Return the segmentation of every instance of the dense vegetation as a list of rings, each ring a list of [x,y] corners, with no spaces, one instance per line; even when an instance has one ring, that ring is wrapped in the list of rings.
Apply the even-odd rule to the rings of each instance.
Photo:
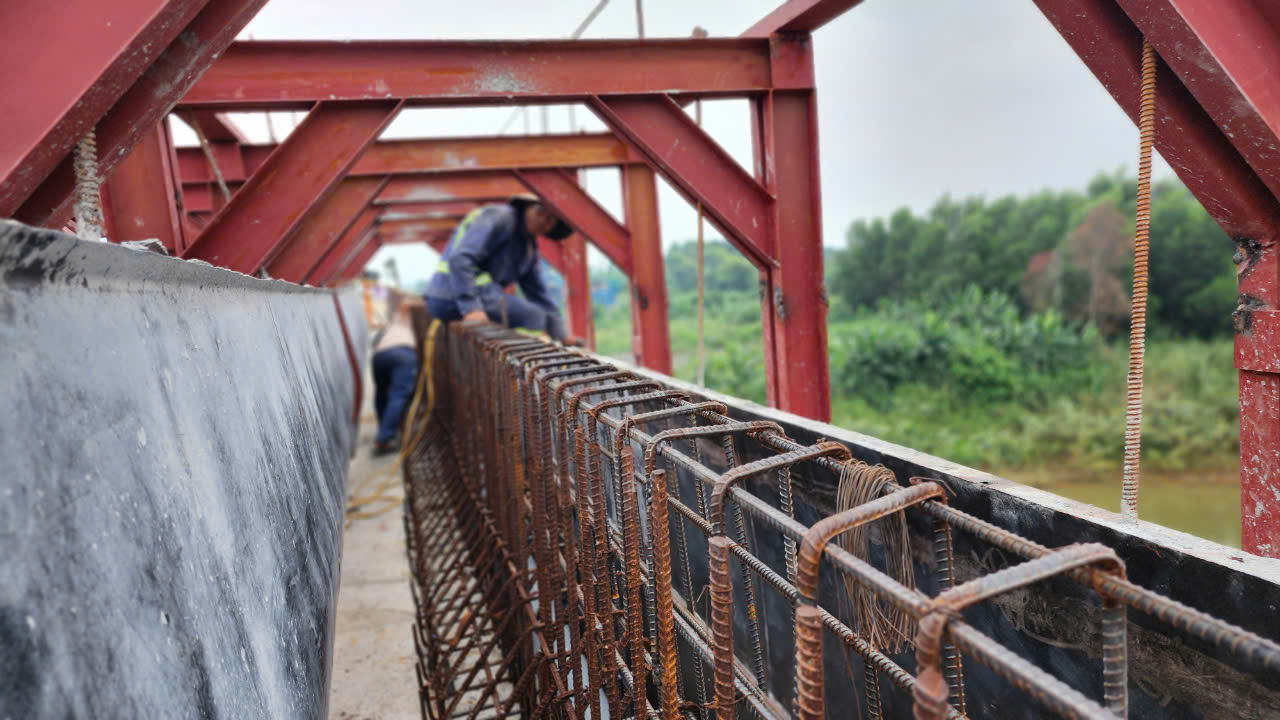
[[[829,351],[834,423],[964,463],[1000,471],[1050,462],[1077,468],[1116,466],[1121,458],[1134,184],[1120,175],[1100,175],[1083,191],[1046,191],[1027,197],[941,199],[923,216],[903,208],[888,218],[852,223],[845,248],[828,251]],[[1237,454],[1236,399],[1229,324],[1235,298],[1231,243],[1181,184],[1163,181],[1153,191],[1150,334],[1144,431],[1144,468],[1213,469],[1233,465]],[[707,386],[761,402],[764,396],[757,272],[724,242],[705,245]],[[668,249],[666,267],[675,375],[695,378],[695,243],[685,242]],[[595,275],[597,346],[604,353],[626,356],[631,338],[625,278],[612,271]]]

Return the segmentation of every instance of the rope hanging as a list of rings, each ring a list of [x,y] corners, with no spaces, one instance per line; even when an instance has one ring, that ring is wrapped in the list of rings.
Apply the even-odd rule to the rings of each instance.
[[[1156,55],[1151,45],[1144,40],[1141,69],[1141,97],[1139,117],[1140,147],[1137,188],[1133,281],[1126,404],[1125,447],[1122,488],[1122,515],[1136,519],[1139,490],[1142,402],[1148,281],[1148,261],[1151,183],[1151,157],[1154,138]]]

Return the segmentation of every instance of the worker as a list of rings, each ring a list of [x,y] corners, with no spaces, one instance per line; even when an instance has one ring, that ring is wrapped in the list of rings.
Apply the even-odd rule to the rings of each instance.
[[[397,452],[400,447],[399,431],[416,386],[418,369],[418,356],[411,315],[413,307],[422,307],[422,301],[417,297],[393,291],[388,299],[388,319],[385,327],[375,339],[372,366],[375,388],[374,401],[378,424],[373,454],[377,456]]]
[[[578,346],[582,341],[568,335],[562,315],[550,296],[541,272],[536,239],[540,235],[556,241],[565,239],[571,232],[570,227],[532,195],[516,195],[504,204],[488,205],[471,211],[456,228],[424,293],[427,311],[445,323],[460,320],[468,323],[489,321],[506,325],[544,331],[553,339]],[[517,283],[524,298],[505,293],[503,288]]]

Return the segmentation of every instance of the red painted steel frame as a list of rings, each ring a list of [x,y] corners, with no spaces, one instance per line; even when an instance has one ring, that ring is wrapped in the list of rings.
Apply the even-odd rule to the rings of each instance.
[[[218,213],[187,250],[183,257],[200,259],[244,273],[254,273],[299,226],[308,209],[324,199],[398,111],[400,103],[395,101],[353,103],[325,102],[318,104],[223,209]]]
[[[108,177],[120,159],[158,123],[201,73],[226,47],[267,0],[207,0],[203,9],[150,65],[133,83],[114,86],[112,102],[105,115],[86,112],[78,118],[72,131],[75,139],[96,122],[100,175]],[[31,225],[63,226],[70,217],[74,174],[70,157],[64,153],[52,173],[38,177],[39,173],[27,173],[21,185],[25,188],[33,181],[39,183],[15,212],[7,203],[0,204],[0,215],[10,215]],[[32,32],[24,29],[23,34],[51,47],[81,47],[67,44],[67,36],[61,26],[51,32]],[[87,18],[99,21],[104,3],[95,2],[84,12]],[[67,3],[17,3],[25,8],[55,6],[65,7]],[[45,86],[50,85],[47,77],[36,71],[35,75]],[[39,70],[66,63],[60,58]],[[20,24],[0,22],[0,27],[24,27]],[[4,67],[24,67],[24,63],[3,63]],[[0,93],[3,97],[21,97],[5,91]],[[12,114],[0,112],[0,117],[11,118]],[[16,5],[8,2],[5,8]],[[7,73],[12,76],[24,73]]]
[[[399,176],[391,180],[374,203],[406,203],[445,200],[467,200],[482,201],[504,199],[527,190],[525,186],[509,172],[495,171],[478,171],[474,172],[459,172],[442,175]]]
[[[302,282],[316,262],[358,218],[361,212],[386,185],[388,179],[377,177],[346,179],[303,220],[289,245],[266,263],[266,273],[272,277],[294,282]]]
[[[692,202],[701,200],[708,217],[757,267],[773,262],[772,236],[769,225],[771,199],[767,191],[744,170],[673,101],[662,95],[596,98],[592,108],[616,132],[631,142]]]
[[[504,199],[524,190],[524,186],[507,171],[480,171],[455,173],[431,176],[402,176],[391,179],[376,197],[372,204],[364,209],[350,225],[313,260],[302,281],[315,285],[325,284],[325,280],[340,269],[339,265],[361,241],[384,210],[396,208],[398,203],[417,202],[431,199],[485,201]]]
[[[855,6],[863,0],[789,0],[741,34],[745,37],[767,37],[776,33],[810,33]]]
[[[632,271],[631,244],[629,231],[619,223],[579,186],[572,176],[560,169],[516,170],[516,177],[576,230],[590,239],[624,275],[630,276]]]
[[[1280,70],[1273,40],[1259,48],[1274,25],[1254,26],[1259,18],[1251,4],[1233,0],[1212,3],[1180,2],[1116,3],[1112,0],[1035,0],[1039,7],[1132,119],[1136,120],[1139,94],[1139,56],[1144,33],[1163,60],[1157,82],[1156,147],[1194,195],[1237,244],[1242,261],[1237,271],[1240,306],[1236,312],[1236,363],[1239,373],[1242,527],[1242,545],[1248,552],[1280,558],[1280,417],[1280,338],[1269,330],[1280,303],[1280,267],[1275,243],[1280,231],[1280,202],[1264,180],[1275,180],[1276,114],[1275,81]]]
[[[304,277],[304,282],[314,285],[323,285],[328,283],[328,279],[345,266],[346,259],[372,235],[372,227],[380,211],[371,205],[365,209],[315,261]]]
[[[167,123],[162,122],[136,146],[117,167],[106,184],[102,186],[102,203],[106,222],[105,233],[112,242],[158,238],[171,254],[178,254],[185,246],[180,215],[176,202],[176,178],[173,147]]]
[[[121,0],[103,5],[99,0],[68,0],[61,2],[7,2],[0,5],[0,26],[7,29],[0,53],[0,117],[4,117],[4,132],[0,134],[0,215],[7,216],[13,213],[94,125],[200,11],[207,0]],[[76,61],[68,62],[65,56],[72,48]]]
[[[251,41],[234,43],[182,100],[182,107],[229,109],[304,108],[316,101],[401,98],[411,105],[566,101],[599,94],[688,93],[704,96],[740,96],[768,90],[771,82],[767,39],[718,38],[694,40],[461,41]]]
[[[369,146],[348,172],[347,176],[379,175],[444,171],[558,167],[576,168],[620,165],[644,161],[612,133],[511,137],[486,137],[404,140],[380,140]],[[217,158],[224,180],[230,182],[243,181],[276,149],[277,145],[246,145],[238,148],[242,159],[237,164],[230,155]],[[201,148],[182,148],[178,154],[184,184],[206,184],[215,181]]]
[[[671,357],[667,318],[667,306],[655,177],[653,170],[646,165],[634,165],[623,168],[623,187],[626,222],[630,232],[632,267],[631,277],[632,349],[637,363],[666,374],[671,373]]]
[[[586,240],[582,235],[575,233],[560,242],[539,238],[539,254],[560,273],[564,280],[566,291],[565,303],[570,333],[584,340],[589,348],[595,348],[594,329],[591,308],[589,274],[586,258]]]
[[[371,235],[363,245],[347,258],[342,267],[333,277],[327,280],[324,284],[331,285],[338,284],[355,278],[360,274],[366,264],[382,245],[382,241],[375,235]]]

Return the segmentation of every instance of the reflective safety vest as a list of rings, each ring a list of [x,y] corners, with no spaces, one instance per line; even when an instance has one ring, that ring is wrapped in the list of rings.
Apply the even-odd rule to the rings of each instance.
[[[488,206],[481,206],[470,211],[458,225],[445,248],[446,252],[456,246],[472,222],[486,210]],[[475,277],[475,283],[476,287],[492,283],[492,278],[488,272],[478,272]],[[444,253],[442,253],[442,258],[437,266],[436,273],[450,274],[450,269],[448,263],[443,257]]]

